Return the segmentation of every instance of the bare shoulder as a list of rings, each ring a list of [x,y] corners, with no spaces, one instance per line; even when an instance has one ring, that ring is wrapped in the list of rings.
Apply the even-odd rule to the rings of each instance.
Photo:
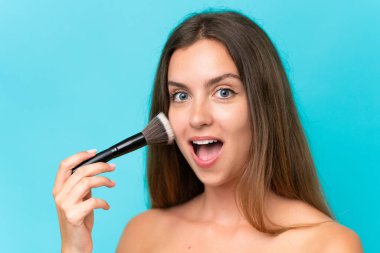
[[[304,224],[312,224],[324,222],[333,220],[329,216],[323,213],[314,207],[305,202],[298,200],[289,199],[272,194],[268,203],[267,209],[268,217],[276,224],[284,226],[290,226]]]
[[[335,253],[358,253],[363,252],[362,245],[359,236],[352,230],[340,224],[336,221],[331,218],[315,208],[306,203],[303,202],[296,204],[302,214],[300,216],[303,220],[299,223],[314,223],[318,225],[312,226],[306,234],[310,235],[309,239],[312,240],[307,243],[306,247],[310,250],[310,245],[314,245],[317,250],[314,252]]]
[[[153,240],[157,239],[157,235],[162,234],[162,231],[169,221],[167,211],[163,209],[150,209],[136,216],[130,220],[124,229],[121,237],[116,251],[117,253],[128,252],[147,252],[152,251],[150,247],[154,244]]]
[[[315,252],[334,253],[362,253],[363,251],[361,241],[358,235],[352,230],[336,222],[330,222],[321,225],[316,228],[314,233],[313,240],[315,244],[315,248],[319,249]]]
[[[278,224],[286,226],[309,224],[313,224],[304,228],[294,229],[284,233],[282,237],[282,242],[286,242],[280,245],[286,245],[290,242],[294,242],[289,247],[289,252],[295,252],[294,247],[298,248],[297,252],[319,252],[328,253],[332,252],[337,253],[359,253],[363,252],[362,245],[359,236],[352,230],[340,224],[314,207],[302,201],[296,200],[290,200],[282,197],[274,196],[274,205],[271,207],[276,211],[271,212],[273,220]]]
[[[119,241],[116,253],[129,252],[153,252],[157,251],[156,246],[167,240],[170,235],[170,231],[175,227],[178,227],[185,215],[191,212],[193,204],[197,198],[194,199],[179,205],[164,209],[150,209],[136,216],[129,221],[125,228]]]

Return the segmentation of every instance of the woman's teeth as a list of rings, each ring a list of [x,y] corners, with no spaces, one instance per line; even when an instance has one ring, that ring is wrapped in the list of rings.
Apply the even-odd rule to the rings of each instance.
[[[201,161],[210,161],[217,157],[218,154],[223,145],[223,142],[213,139],[209,139],[211,140],[197,140],[191,141],[192,146],[195,154]]]
[[[200,140],[198,141],[192,141],[193,144],[199,145],[203,145],[208,144],[215,143],[218,141],[216,140]]]

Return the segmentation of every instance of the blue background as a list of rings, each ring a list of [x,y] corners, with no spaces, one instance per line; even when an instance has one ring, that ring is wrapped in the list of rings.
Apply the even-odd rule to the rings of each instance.
[[[49,0],[0,0],[0,197],[0,252],[59,252],[60,244],[59,229],[54,202],[51,194],[57,166],[62,159],[81,150],[96,148],[100,150],[142,129],[146,125],[152,84],[161,49],[171,29],[190,13],[210,7],[226,7],[241,11],[251,17],[266,30],[277,47],[284,62],[294,90],[294,94],[326,195],[339,221],[357,232],[362,239],[366,252],[380,252],[378,244],[380,180],[378,157],[380,148],[380,63],[380,1],[345,1],[341,0],[297,1],[260,0],[256,1],[138,1],[104,0],[61,1]],[[93,233],[95,252],[110,252],[114,250],[124,227],[130,218],[147,208],[147,195],[144,180],[145,150],[141,150],[115,160],[118,169],[110,177],[118,183],[114,189],[96,189],[94,195],[105,198],[111,206],[111,211],[96,210],[96,220]]]

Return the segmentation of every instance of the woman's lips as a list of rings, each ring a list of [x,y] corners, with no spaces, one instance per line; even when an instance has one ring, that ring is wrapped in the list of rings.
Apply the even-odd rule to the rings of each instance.
[[[202,145],[195,144],[196,141],[190,141],[190,148],[192,157],[197,165],[203,168],[209,168],[213,166],[219,157],[221,153],[223,146],[223,142],[219,141],[215,143]]]

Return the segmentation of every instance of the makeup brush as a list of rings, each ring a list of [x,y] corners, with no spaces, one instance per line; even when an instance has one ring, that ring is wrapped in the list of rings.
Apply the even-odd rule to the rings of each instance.
[[[99,153],[94,157],[90,159],[83,162],[71,170],[73,174],[81,166],[90,164],[98,162],[107,162],[110,160],[123,155],[127,153],[131,152],[148,144],[148,145],[171,144],[174,140],[174,133],[166,116],[162,112],[152,119],[142,132],[136,134],[122,141]]]

